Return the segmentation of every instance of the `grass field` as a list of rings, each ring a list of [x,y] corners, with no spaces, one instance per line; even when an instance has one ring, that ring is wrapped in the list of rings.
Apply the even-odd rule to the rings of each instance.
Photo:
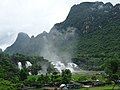
[[[103,78],[101,74],[98,73],[103,73],[103,71],[85,71],[81,72],[77,72],[72,74],[72,80],[77,81],[78,81],[80,77],[82,82],[84,80],[88,80],[92,81],[91,77],[93,76],[97,77],[95,78],[101,80],[99,81],[104,81],[104,76]]]

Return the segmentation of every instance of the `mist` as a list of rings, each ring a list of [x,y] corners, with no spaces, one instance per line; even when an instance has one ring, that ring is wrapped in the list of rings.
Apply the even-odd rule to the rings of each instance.
[[[78,29],[72,27],[68,27],[67,30],[62,30],[66,32],[62,33],[60,32],[54,27],[52,28],[50,33],[46,33],[43,37],[44,43],[43,48],[41,52],[41,56],[42,56],[46,59],[50,61],[54,66],[57,70],[58,69],[61,73],[61,70],[65,69],[69,69],[73,72],[77,70],[80,70],[78,66],[74,63],[71,61],[71,53],[70,53],[67,51],[62,51],[62,47],[64,47],[63,42],[66,46],[66,44],[73,41],[70,40],[71,36],[73,39],[75,35],[74,35],[76,30]],[[68,48],[70,47],[65,47]]]

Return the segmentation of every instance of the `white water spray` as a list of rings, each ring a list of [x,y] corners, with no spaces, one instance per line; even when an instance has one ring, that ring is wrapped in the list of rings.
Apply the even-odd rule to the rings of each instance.
[[[25,63],[26,68],[27,68],[33,65],[30,63],[32,62],[26,61],[26,65]],[[18,67],[20,70],[24,67],[22,67],[22,63],[20,62],[18,62]]]
[[[31,62],[28,61],[27,60],[25,65],[27,69],[28,68],[32,66]],[[30,70],[29,75],[32,75]]]
[[[21,71],[22,67],[22,63],[20,62],[18,62],[18,67]]]
[[[62,44],[67,42],[65,41],[67,41],[71,42],[68,40],[72,37],[74,37],[75,32],[77,29],[73,27],[70,27],[65,30],[64,31],[63,29],[64,33],[59,32],[56,27],[53,27],[50,32],[49,35],[49,36],[46,34],[42,34],[44,35],[43,38],[44,43],[44,47],[42,48],[41,55],[42,56],[46,59],[50,61],[54,66],[54,68],[58,69],[59,71],[60,72],[65,69],[68,69],[72,72],[80,70],[80,68],[74,63],[72,63],[71,59],[71,55],[68,51],[68,54],[67,52],[63,52],[63,51],[59,49],[62,47],[57,44],[63,45]]]
[[[68,68],[71,72],[75,72],[78,68],[79,69],[78,65],[77,65],[74,63],[68,63],[66,67],[67,70]]]
[[[68,69],[72,72],[74,72],[78,69],[80,68],[74,63],[67,63],[66,65],[60,61],[55,61],[57,62],[53,62],[51,63],[55,66],[53,67],[59,70],[59,72],[60,72],[65,69]]]
[[[55,61],[57,62],[53,62],[51,63],[55,66],[53,67],[57,69],[61,72],[64,68],[65,70],[65,65],[60,61]]]
[[[27,69],[29,67],[32,66],[31,62],[27,61],[26,60],[26,64],[25,65]]]

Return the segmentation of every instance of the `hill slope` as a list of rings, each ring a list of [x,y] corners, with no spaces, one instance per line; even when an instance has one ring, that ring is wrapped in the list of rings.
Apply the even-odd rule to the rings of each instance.
[[[23,42],[19,40],[20,36],[19,34],[18,37],[14,44],[6,49],[5,52],[14,53],[19,52],[32,55],[34,55],[32,54],[44,56],[47,60],[48,59],[52,61],[59,61],[59,60],[66,63],[67,61],[71,62],[71,57],[73,62],[78,64],[78,65],[84,69],[93,69],[97,68],[99,69],[103,69],[103,64],[106,58],[112,57],[113,58],[119,58],[120,50],[120,4],[116,4],[114,7],[111,3],[107,3],[105,4],[102,2],[83,2],[83,3],[76,5],[75,5],[71,8],[70,12],[67,17],[66,20],[60,23],[55,24],[53,28],[51,29],[49,33],[44,32],[35,37],[28,38],[26,34],[23,40],[22,38]]]

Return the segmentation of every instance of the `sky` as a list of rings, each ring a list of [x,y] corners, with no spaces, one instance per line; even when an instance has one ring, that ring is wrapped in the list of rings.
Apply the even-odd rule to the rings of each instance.
[[[71,7],[75,4],[81,4],[79,3],[88,1],[90,2],[97,1],[95,0],[0,0],[0,48],[4,50],[7,47],[14,43],[19,32],[23,32],[28,34],[31,37],[33,35],[35,36],[45,31],[49,32],[52,27],[53,27],[55,23],[57,23],[61,22],[65,20],[69,12]],[[101,2],[107,3],[105,2],[110,2],[114,5],[120,2],[119,0],[104,0]],[[98,1],[100,0],[97,0]]]

